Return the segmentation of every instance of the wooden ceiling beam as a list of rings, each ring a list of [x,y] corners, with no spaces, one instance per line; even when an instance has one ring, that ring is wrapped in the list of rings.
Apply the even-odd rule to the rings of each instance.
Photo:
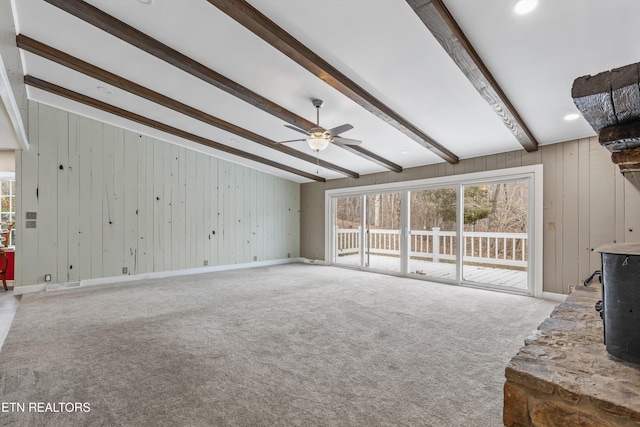
[[[454,164],[459,162],[458,157],[367,91],[316,54],[256,9],[244,0],[207,0],[213,5],[319,78],[361,106],[439,156],[448,162]]]
[[[322,177],[255,155],[182,130],[137,114],[103,102],[29,75],[25,75],[24,80],[25,84],[74,101],[106,112],[143,125],[217,150],[260,163],[318,182],[327,182]]]
[[[16,43],[19,48],[47,59],[127,92],[156,103],[170,109],[259,144],[308,162],[355,178],[359,177],[358,173],[328,162],[318,159],[314,156],[300,152],[285,145],[276,143],[262,136],[213,116],[121,77],[63,52],[19,33],[16,37]]]
[[[445,5],[443,0],[406,0],[411,7],[447,53],[493,110],[526,151],[532,152],[538,150],[538,144],[535,138],[515,108],[492,75]]]
[[[315,123],[297,115],[292,112],[192,59],[93,6],[81,0],[45,0],[45,1],[86,22],[188,73],[290,124],[300,128],[307,129],[315,127]],[[356,153],[391,170],[402,171],[401,167],[360,147]],[[353,177],[353,174],[346,174]]]

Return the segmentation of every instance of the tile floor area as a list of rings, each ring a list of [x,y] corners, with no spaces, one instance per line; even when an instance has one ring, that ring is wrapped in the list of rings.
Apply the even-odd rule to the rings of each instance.
[[[4,291],[0,285],[0,351],[8,333],[19,303],[21,297],[14,296],[12,290]]]

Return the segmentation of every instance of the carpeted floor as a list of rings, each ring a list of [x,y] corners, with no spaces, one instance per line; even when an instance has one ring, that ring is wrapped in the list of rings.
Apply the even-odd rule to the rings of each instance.
[[[17,407],[0,415],[1,425],[98,426],[501,426],[502,388],[505,365],[523,343],[523,339],[549,314],[555,304],[544,300],[329,267],[295,264],[280,266],[24,295],[0,356],[0,401],[25,404],[24,413]],[[29,403],[88,402],[90,412],[66,412],[70,406],[41,406],[29,412]]]

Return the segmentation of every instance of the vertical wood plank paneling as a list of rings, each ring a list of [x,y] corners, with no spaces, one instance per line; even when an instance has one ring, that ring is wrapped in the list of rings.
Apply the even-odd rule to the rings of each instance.
[[[37,222],[39,238],[38,252],[39,258],[37,265],[38,277],[43,278],[45,274],[52,274],[52,281],[58,281],[57,260],[54,255],[57,251],[57,177],[58,169],[56,164],[57,158],[57,151],[58,125],[67,125],[59,122],[58,111],[51,107],[41,105],[39,117],[38,174],[38,218]]]
[[[78,144],[79,168],[80,166],[79,181],[79,198],[80,202],[79,209],[79,266],[79,279],[84,279],[91,278],[91,261],[92,255],[91,251],[92,247],[91,243],[92,239],[91,232],[91,156],[91,143],[94,121],[81,116],[79,120]]]
[[[509,168],[522,166],[522,150],[511,152],[506,153],[506,156],[505,167]]]
[[[562,194],[563,202],[562,214],[563,234],[562,238],[563,244],[562,249],[563,253],[562,258],[562,289],[561,293],[569,293],[569,284],[578,284],[575,279],[578,275],[578,219],[579,212],[578,201],[578,141],[571,141],[562,145],[563,149],[563,164],[562,185],[560,188],[563,188]]]
[[[102,265],[104,277],[116,276],[116,265],[120,266],[119,258],[120,252],[115,243],[115,207],[116,201],[114,189],[115,166],[114,159],[115,141],[117,132],[116,127],[104,124],[103,129],[102,154],[103,156],[103,175],[100,194],[102,201],[103,218],[102,231],[102,238],[103,242],[102,253]]]
[[[245,192],[246,200],[244,205],[250,205],[250,209],[247,209],[249,215],[245,219],[245,223],[249,230],[249,235],[250,241],[248,261],[252,261],[257,260],[257,244],[258,234],[256,217],[257,215],[257,176],[258,174],[256,170],[250,169],[249,172],[249,180],[248,191]]]
[[[266,259],[265,248],[266,241],[265,212],[265,175],[259,172],[257,174],[256,190],[257,188],[256,197],[256,225],[257,245],[256,252],[257,260],[260,261]]]
[[[177,205],[178,209],[177,226],[178,226],[177,241],[178,245],[174,249],[173,256],[178,258],[178,269],[183,269],[187,268],[186,236],[189,231],[186,227],[186,157],[186,150],[179,146],[178,155],[178,191],[176,195],[178,199]],[[173,227],[177,224],[174,222]]]
[[[556,182],[556,145],[544,146],[540,148],[542,160],[544,165],[543,192],[543,243],[544,247],[543,256],[543,281],[546,291],[551,292],[557,292],[555,271],[556,271],[556,218],[555,184]]]
[[[246,175],[244,173],[244,168],[241,169],[234,164],[236,183],[234,194],[235,198],[235,210],[236,214],[234,222],[235,236],[235,253],[236,257],[234,262],[239,263],[244,262],[246,245],[247,240],[246,229],[244,222],[244,212],[245,208],[244,203],[244,193],[246,189],[245,184]]]
[[[625,176],[624,198],[625,222],[624,226],[625,230],[625,242],[636,242],[640,241],[640,173],[632,173]]]
[[[124,233],[125,235],[125,142],[125,131],[119,129],[114,136],[114,172],[113,195],[114,202],[113,233],[114,255],[114,275],[118,275],[122,274],[122,268],[127,267],[126,262]]]
[[[210,246],[210,265],[219,265],[219,252],[220,226],[219,200],[218,163],[218,159],[214,158],[209,158],[210,176],[210,207],[210,226],[209,230],[211,238]]]
[[[29,135],[33,151],[17,155],[17,177],[19,193],[18,214],[23,216],[26,211],[38,211],[38,228],[25,230],[23,217],[17,218],[19,257],[16,261],[17,286],[41,283],[44,274],[51,273],[54,283],[120,275],[124,266],[130,274],[203,266],[205,259],[210,266],[263,259],[272,259],[298,253],[299,243],[299,185],[294,183],[112,126],[31,102]]]
[[[144,140],[146,165],[145,166],[146,171],[145,176],[145,197],[143,201],[138,202],[145,205],[145,218],[144,222],[145,232],[144,232],[146,264],[144,268],[145,272],[154,272],[154,215],[155,211],[154,208],[155,204],[154,189],[155,180],[156,176],[155,171],[154,142],[152,137],[145,137]]]
[[[203,266],[205,261],[210,262],[210,249],[212,236],[211,233],[213,229],[210,225],[212,213],[210,209],[211,205],[210,171],[208,156],[200,153],[198,156],[198,187],[200,216],[198,225],[200,236],[199,253],[199,257],[202,261]]]
[[[555,278],[554,276],[555,287],[553,292],[562,293],[564,288],[564,272],[563,268],[564,262],[563,258],[564,252],[564,225],[563,220],[564,198],[564,192],[553,191],[556,209],[556,230],[555,237],[556,261]],[[564,169],[563,165],[564,157],[563,145],[556,147],[555,153],[556,157],[555,162],[555,184],[554,189],[562,188],[564,180]]]
[[[223,216],[222,207],[222,183],[220,173],[220,160],[212,158],[209,159],[211,166],[211,175],[212,185],[215,191],[211,198],[211,211],[213,218],[213,231],[216,233],[212,236],[213,242],[211,249],[211,259],[212,265],[221,265],[222,263],[220,251],[222,247],[222,233],[220,232],[222,225]]]
[[[223,215],[220,233],[221,245],[219,253],[220,259],[220,264],[224,265],[232,263],[233,255],[231,249],[231,240],[232,236],[231,231],[232,226],[235,215],[235,211],[232,211],[232,206],[231,202],[233,191],[230,180],[230,163],[220,160],[220,171],[222,183],[222,189],[220,197],[222,197],[222,211]]]
[[[103,193],[102,189],[103,181],[103,166],[104,162],[103,143],[103,125],[99,122],[92,122],[91,142],[91,157],[90,161],[91,177],[90,185],[91,191],[91,232],[90,236],[91,242],[91,273],[90,277],[104,277],[103,266],[103,228],[104,221],[103,216]]]
[[[275,177],[271,176],[266,176],[265,179],[266,211],[265,215],[267,239],[266,240],[266,255],[267,259],[272,259],[277,256],[276,253],[276,248],[277,250],[275,239],[276,227],[275,222],[277,221],[275,207],[276,207],[275,200],[275,193],[274,189],[275,185]]]
[[[180,234],[184,232],[181,228],[182,224],[180,213],[180,195],[181,191],[179,175],[180,173],[179,169],[180,165],[179,159],[180,153],[180,147],[172,146],[171,151],[171,200],[170,204],[171,208],[171,223],[170,227],[171,237],[171,245],[173,249],[171,260],[171,269],[175,270],[180,269],[180,255],[176,252],[180,250],[179,240],[180,242]],[[184,253],[181,254],[184,260]]]
[[[72,208],[69,202],[69,118],[67,113],[58,110],[58,117],[57,158],[58,169],[57,178],[57,234],[56,238],[57,244],[57,266],[56,270],[58,274],[57,279],[61,282],[70,282],[69,267],[69,209]]]
[[[161,249],[163,253],[163,265],[160,270],[169,270],[173,269],[174,262],[172,254],[173,252],[173,243],[174,233],[172,225],[173,205],[172,199],[173,191],[173,179],[174,169],[173,171],[174,159],[173,146],[168,144],[163,144],[162,147],[164,153],[163,157],[164,161],[164,182],[163,186],[164,196],[162,199],[164,214],[164,220],[161,243]]]
[[[198,236],[197,235],[197,210],[196,191],[197,181],[196,177],[197,171],[197,162],[196,153],[190,150],[186,150],[185,169],[185,236],[185,242],[186,268],[194,268],[201,265],[197,263],[197,256],[196,252]]]
[[[127,131],[124,137],[124,200],[124,233],[123,237],[124,253],[124,259],[123,266],[128,267],[128,274],[133,274],[137,273],[137,240],[138,235],[137,230],[137,213],[138,209],[137,202],[137,187],[138,145],[142,135]]]
[[[614,240],[619,243],[624,242],[625,236],[625,194],[624,194],[626,178],[619,172],[617,167],[614,167],[615,203],[614,207],[615,211]]]
[[[577,245],[578,259],[578,283],[586,278],[591,274],[590,267],[590,250],[589,241],[590,219],[592,206],[591,206],[589,182],[590,169],[589,164],[590,160],[590,147],[588,138],[579,140],[578,159],[578,241]]]
[[[590,191],[590,196],[592,201],[597,201],[597,205],[591,209],[590,228],[590,247],[594,249],[606,243],[612,243],[615,239],[615,191],[614,187],[615,183],[614,174],[618,172],[615,171],[615,167],[610,160],[608,151],[602,148],[594,137],[590,140],[590,173],[589,177]],[[591,270],[600,269],[600,255],[593,251],[590,258]]]
[[[153,260],[153,271],[163,271],[165,268],[163,249],[165,240],[167,237],[167,231],[165,221],[165,207],[167,204],[165,197],[165,176],[169,175],[171,171],[165,171],[165,147],[169,144],[159,144],[152,141],[154,145],[153,158],[154,169],[153,188],[153,249],[154,253]]]
[[[147,272],[147,245],[146,230],[147,215],[146,192],[147,188],[146,181],[147,172],[153,176],[153,171],[147,171],[147,160],[146,137],[141,135],[137,144],[137,175],[136,179],[137,189],[137,195],[136,206],[137,204],[136,217],[137,223],[136,227],[137,235],[136,234],[137,253],[136,272],[140,273]]]

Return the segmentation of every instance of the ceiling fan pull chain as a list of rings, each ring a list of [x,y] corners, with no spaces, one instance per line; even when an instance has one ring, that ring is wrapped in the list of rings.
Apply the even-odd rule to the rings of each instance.
[[[319,150],[316,150],[317,166],[317,171],[316,171],[319,176]]]

